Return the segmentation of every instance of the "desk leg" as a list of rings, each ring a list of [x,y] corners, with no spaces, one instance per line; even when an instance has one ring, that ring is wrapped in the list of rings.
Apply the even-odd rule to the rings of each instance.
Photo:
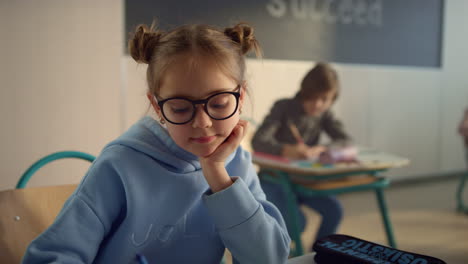
[[[397,248],[397,246],[394,237],[392,225],[389,216],[388,211],[384,197],[383,193],[383,189],[378,189],[376,190],[376,194],[378,201],[378,203],[385,229],[387,237],[388,243],[392,248]]]
[[[287,174],[281,173],[281,183],[285,191],[287,198],[287,202],[288,218],[290,234],[291,238],[294,243],[294,250],[291,255],[293,256],[300,256],[304,254],[301,238],[301,231],[299,225],[299,214],[298,216],[299,208],[297,202],[297,198],[292,188],[289,178]]]

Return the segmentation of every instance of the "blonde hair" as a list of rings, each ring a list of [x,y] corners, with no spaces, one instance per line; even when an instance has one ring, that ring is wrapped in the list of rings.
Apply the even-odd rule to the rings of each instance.
[[[190,55],[194,60],[199,59],[210,59],[217,64],[224,73],[235,81],[240,84],[244,81],[245,71],[245,56],[249,51],[254,50],[257,56],[261,56],[260,46],[254,36],[252,27],[245,23],[240,23],[232,27],[221,30],[208,25],[199,24],[187,25],[181,26],[167,32],[157,29],[154,22],[151,26],[143,25],[138,25],[128,43],[129,53],[136,62],[141,63],[148,64],[147,75],[148,88],[150,92],[157,96],[159,92],[162,79],[168,67],[181,55]]]

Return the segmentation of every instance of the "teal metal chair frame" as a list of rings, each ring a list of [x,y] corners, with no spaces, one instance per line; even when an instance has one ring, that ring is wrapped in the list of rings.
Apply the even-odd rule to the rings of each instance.
[[[42,167],[51,162],[59,159],[70,158],[76,158],[92,162],[95,160],[95,156],[83,152],[77,151],[60,151],[48,155],[40,159],[31,165],[23,174],[20,178],[16,185],[16,189],[21,189],[26,187],[27,183],[30,179],[34,173]]]
[[[287,216],[285,216],[285,221],[291,237],[294,244],[291,251],[291,257],[303,255],[304,251],[301,239],[301,232],[299,224],[298,206],[296,193],[300,193],[304,195],[312,196],[323,195],[335,195],[344,193],[371,190],[375,191],[388,242],[391,247],[396,248],[396,244],[390,219],[387,206],[384,198],[383,189],[389,185],[389,179],[382,177],[378,177],[377,174],[386,170],[376,170],[363,172],[361,171],[319,176],[313,176],[314,180],[326,180],[335,179],[358,174],[368,174],[376,177],[376,181],[371,183],[347,187],[338,188],[323,190],[318,190],[305,187],[304,185],[293,181],[296,177],[304,179],[304,176],[300,176],[290,175],[284,171],[272,169],[267,169],[263,168],[259,176],[263,180],[282,185],[287,197]]]
[[[464,213],[468,213],[468,207],[464,204],[463,197],[463,193],[466,181],[468,177],[468,171],[464,171],[460,177],[460,181],[458,186],[456,195],[457,205],[457,211]]]

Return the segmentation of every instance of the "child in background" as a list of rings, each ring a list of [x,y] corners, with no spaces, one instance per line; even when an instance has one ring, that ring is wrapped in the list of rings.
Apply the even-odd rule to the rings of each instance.
[[[466,108],[462,119],[459,124],[458,129],[459,134],[461,135],[464,141],[465,149],[466,163],[468,167],[468,108]]]
[[[339,80],[336,72],[329,64],[319,63],[305,75],[302,81],[300,89],[294,98],[282,99],[274,103],[273,107],[256,132],[252,140],[252,147],[254,151],[277,155],[292,159],[315,159],[328,149],[325,145],[319,145],[319,140],[322,133],[326,133],[334,145],[349,146],[351,141],[349,136],[345,133],[342,123],[335,118],[330,108],[336,100],[339,94]],[[315,210],[323,217],[316,235],[316,240],[322,237],[336,232],[342,217],[342,208],[340,202],[334,197],[329,196],[311,197],[304,197],[298,194],[298,202]],[[269,201],[273,202],[285,216],[287,211],[286,196],[279,185],[267,182],[260,181]],[[302,212],[298,212],[303,222],[303,228],[305,219]]]
[[[139,63],[148,64],[147,75],[148,86],[147,97],[158,117],[145,116],[120,137],[106,146],[97,158],[76,190],[68,200],[52,225],[29,245],[22,263],[136,263],[143,258],[150,263],[220,263],[226,247],[232,254],[234,263],[285,263],[288,257],[290,240],[281,214],[275,206],[266,200],[253,167],[250,154],[238,146],[246,130],[246,122],[239,118],[246,94],[245,67],[244,55],[252,49],[258,52],[259,48],[251,27],[243,23],[222,31],[206,25],[187,25],[165,32],[140,24],[129,44],[130,55]]]

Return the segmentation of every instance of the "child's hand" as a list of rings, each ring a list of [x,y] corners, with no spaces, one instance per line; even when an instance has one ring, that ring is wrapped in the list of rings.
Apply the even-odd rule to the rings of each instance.
[[[285,157],[291,159],[310,159],[317,158],[322,152],[326,151],[326,147],[324,146],[313,146],[311,147],[303,143],[300,143],[292,145],[290,144],[285,144],[283,148],[283,154],[282,152],[283,157]]]
[[[308,147],[308,149],[306,153],[307,158],[311,159],[316,158],[317,158],[321,155],[320,154],[327,151],[327,147],[321,145],[317,145],[317,146]]]
[[[301,159],[305,159],[308,158],[308,154],[309,148],[306,144],[302,143],[297,143],[299,144],[285,144],[283,145],[283,149],[282,156],[293,160]]]
[[[248,122],[244,120],[240,120],[236,126],[232,131],[230,135],[213,153],[209,155],[204,157],[200,157],[200,164],[202,168],[204,176],[212,191],[214,193],[224,189],[232,185],[232,181],[225,168],[225,161],[228,156],[238,147],[242,139],[246,133]]]
[[[207,156],[200,158],[200,162],[206,163],[211,162],[216,163],[220,162],[224,162],[229,155],[239,146],[241,141],[245,134],[249,123],[245,120],[239,120],[238,124],[235,126],[230,135],[214,152]]]

